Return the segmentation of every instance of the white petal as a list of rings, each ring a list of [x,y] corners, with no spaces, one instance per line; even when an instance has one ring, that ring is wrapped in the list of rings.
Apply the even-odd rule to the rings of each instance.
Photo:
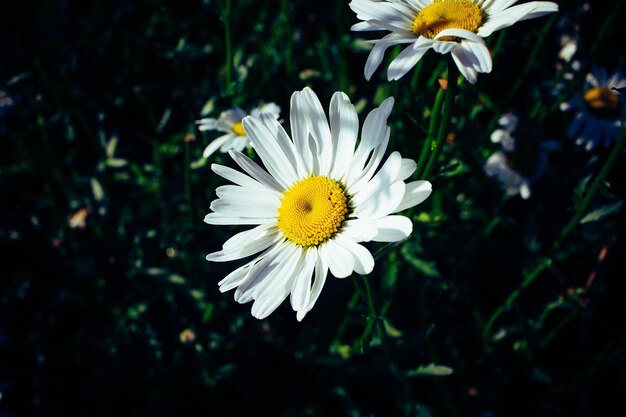
[[[374,239],[378,233],[378,229],[373,221],[368,219],[349,219],[345,224],[342,233],[343,233],[352,238],[357,242],[368,242]]]
[[[325,283],[328,271],[328,267],[327,264],[322,257],[318,253],[317,259],[314,270],[315,278],[311,288],[311,293],[309,297],[309,302],[306,308],[297,312],[297,320],[300,321],[304,318],[307,313],[311,310],[318,299],[322,289]]]
[[[490,5],[486,7],[483,5],[482,9],[487,11],[492,14],[498,12],[507,8],[511,6],[520,0],[492,0]]]
[[[266,113],[262,113],[260,119],[273,137],[274,137],[276,141],[291,164],[291,169],[295,172],[297,172],[297,167],[299,163],[299,159],[294,144],[280,123],[270,114]]]
[[[257,225],[275,223],[277,219],[273,218],[255,218],[243,217],[232,214],[222,213],[210,213],[205,216],[204,221],[205,222],[212,225]]]
[[[389,66],[387,74],[388,80],[397,80],[406,74],[409,70],[413,68],[426,52],[429,49],[430,45],[424,46],[419,40],[413,44],[407,47],[393,60]]]
[[[372,240],[380,242],[395,242],[403,240],[411,234],[413,227],[411,220],[408,217],[396,215],[386,216],[382,218],[373,220],[373,221],[377,227],[378,233],[376,237]]]
[[[278,242],[266,252],[265,256],[252,266],[245,278],[240,284],[235,292],[234,297],[236,301],[242,304],[256,299],[256,291],[263,282],[269,280],[269,284],[273,282],[272,278],[275,276],[275,272],[280,270],[287,262],[288,259],[294,255],[295,251],[294,245],[285,244],[284,242]]]
[[[388,30],[395,33],[405,36],[414,36],[410,29],[412,25],[412,22],[398,21],[385,21],[378,19],[372,19],[367,21],[372,25],[377,27],[381,30]]]
[[[544,16],[551,13],[557,12],[559,9],[557,4],[553,2],[543,1],[535,1],[531,2],[512,7],[504,11],[506,13],[512,14],[519,17],[518,21],[528,20]],[[532,9],[523,7],[527,5],[533,5]]]
[[[270,192],[272,191],[265,192],[250,188],[243,187],[235,185],[225,185],[217,188],[216,193],[219,198],[228,202],[243,204],[247,202],[249,205],[253,205],[259,204],[273,206],[277,208],[280,206],[280,202],[281,194],[277,192]]]
[[[385,51],[393,44],[383,43],[377,43],[373,47],[368,56],[364,69],[364,73],[365,79],[369,81],[376,70],[380,65],[384,57]],[[385,37],[388,37],[395,34],[391,33]]]
[[[440,32],[435,36],[435,40],[439,39],[442,37],[456,37],[478,43],[484,43],[485,41],[479,36],[472,32],[462,29],[453,28],[449,29],[445,29]]]
[[[397,211],[397,207],[402,203],[405,192],[406,184],[402,181],[397,181],[386,187],[378,189],[365,203],[355,209],[355,215],[361,218],[366,218],[373,219],[385,216],[393,212]]]
[[[431,47],[434,51],[440,54],[447,54],[449,53],[459,45],[457,42],[445,41],[434,41]]]
[[[307,87],[302,90],[301,101],[303,106],[302,111],[304,112],[310,134],[314,141],[317,152],[317,162],[320,167],[320,174],[325,175],[329,175],[332,164],[333,152],[332,141],[328,121],[321,104],[318,98],[310,88]]]
[[[345,278],[351,275],[354,269],[354,260],[349,251],[332,240],[330,240],[318,248],[319,254],[324,260],[333,275],[338,278]]]
[[[526,3],[503,10],[490,10],[490,16],[483,26],[478,30],[477,34],[482,37],[487,37],[496,31],[510,26],[519,21],[531,19],[539,17],[558,11],[558,5],[552,2],[538,1]]]
[[[251,110],[250,115],[255,117],[260,118],[263,113],[269,114],[272,118],[277,119],[279,118],[281,109],[276,103],[269,102]]]
[[[351,194],[356,194],[371,179],[383,158],[389,142],[390,136],[390,128],[387,126],[383,139],[374,149],[370,156],[366,166],[359,169],[360,165],[354,164],[351,168],[348,179],[346,180],[347,184],[347,191]]]
[[[424,201],[432,192],[432,186],[429,181],[416,181],[406,184],[404,196],[400,204],[393,212],[398,212],[403,210],[417,205]]]
[[[358,133],[359,122],[356,111],[349,99],[344,93],[337,92],[332,97],[329,111],[330,117],[332,139],[335,153],[334,157],[333,168],[330,174],[330,178],[342,178],[344,174],[348,171],[354,151]]]
[[[363,168],[367,160],[373,149],[384,141],[388,130],[387,123],[387,119],[393,107],[394,102],[393,97],[389,97],[377,108],[371,111],[367,116],[363,124],[361,131],[361,140],[351,161],[351,168],[347,180],[348,184],[352,183],[355,179],[361,176]]]
[[[198,120],[194,123],[198,124],[198,129],[201,131],[213,130],[217,130],[219,125],[219,123],[217,119],[213,118],[206,118]]]
[[[388,158],[376,175],[360,190],[353,196],[353,202],[356,207],[355,214],[357,213],[361,205],[362,205],[375,194],[379,193],[384,189],[389,187],[391,183],[395,182],[402,165],[402,159],[399,152],[395,151]]]
[[[401,3],[395,3],[384,1],[381,2],[368,0],[354,0],[349,3],[349,7],[356,13],[358,18],[362,20],[370,20],[375,18],[382,19],[386,21],[405,21],[411,24],[414,12],[408,7]]]
[[[208,254],[206,257],[207,260],[217,262],[224,262],[243,258],[255,254],[264,250],[271,246],[280,239],[280,235],[275,228],[268,228],[264,224],[255,228],[238,234],[230,238],[224,245],[222,250]]]
[[[395,180],[399,180],[403,181],[409,178],[416,170],[417,166],[416,162],[412,159],[408,158],[403,158],[401,161],[401,167],[399,171]]]
[[[304,177],[312,172],[313,162],[313,156],[309,147],[309,137],[308,126],[306,121],[307,115],[304,110],[304,106],[302,102],[302,92],[297,91],[292,94],[290,108],[290,120],[292,137],[294,142],[296,152],[296,156],[300,158],[301,163],[298,164],[298,173],[300,178]]]
[[[298,247],[295,253],[288,257],[285,262],[262,282],[259,285],[254,294],[255,299],[251,311],[252,315],[258,319],[263,319],[273,312],[287,297],[291,291],[293,281],[295,278],[295,269],[301,262],[302,258],[302,250]]]
[[[210,208],[214,213],[226,215],[235,215],[244,218],[270,218],[278,216],[276,205],[268,204],[262,204],[258,201],[255,205],[250,201],[235,201],[220,199],[212,201]]]
[[[242,282],[249,271],[250,267],[258,260],[255,259],[240,267],[233,271],[220,281],[218,284],[220,292],[225,292],[235,288]]]
[[[227,143],[223,145],[220,149],[221,152],[227,152],[228,150],[232,150],[240,152],[249,145],[249,140],[247,136],[245,137],[238,136],[233,139],[231,144],[230,145]]]
[[[370,274],[373,269],[375,262],[371,253],[363,246],[357,243],[352,239],[343,235],[337,236],[335,241],[350,252],[354,260],[354,271],[362,275]]]
[[[245,155],[240,152],[232,151],[229,154],[236,163],[253,178],[260,183],[266,186],[268,190],[273,190],[281,194],[284,189],[270,174]]]
[[[428,6],[431,2],[432,1],[426,0],[405,0],[410,6],[414,8],[415,11],[419,11]]]
[[[477,72],[474,68],[475,59],[472,53],[461,47],[458,47],[453,50],[452,54],[453,58],[460,72],[467,80],[470,84],[475,84],[477,80]]]
[[[211,168],[215,173],[232,182],[241,186],[249,188],[257,189],[262,191],[271,190],[271,189],[250,177],[244,174],[229,167],[217,164],[212,164]]]
[[[303,248],[290,242],[285,242],[282,249],[286,254],[281,263],[279,263],[278,267],[275,271],[274,275],[278,275],[281,277],[274,280],[268,279],[262,281],[254,291],[254,299],[265,297],[272,293],[275,289],[277,283],[285,284],[291,281],[295,276],[293,272],[300,263],[303,257]],[[288,293],[291,291],[291,284],[286,289]]]
[[[520,189],[520,195],[523,199],[527,199],[530,197],[531,193],[529,185],[527,181],[525,181],[521,184]]]
[[[202,157],[207,158],[220,148],[220,147],[226,143],[230,140],[234,139],[234,134],[226,134],[215,139],[207,145],[203,152]]]
[[[484,43],[463,42],[463,46],[468,50],[472,52],[476,60],[473,68],[480,73],[488,73],[492,71],[492,61],[490,53],[487,47]]]
[[[297,180],[297,176],[289,160],[282,150],[269,130],[265,127],[264,123],[260,120],[251,116],[248,116],[242,120],[243,126],[250,138],[253,147],[258,153],[269,173],[285,188]]]
[[[297,312],[306,309],[309,304],[311,292],[311,286],[314,270],[318,255],[317,254],[317,250],[314,246],[313,248],[304,249],[304,255],[298,268],[296,268],[296,276],[294,280],[290,299],[292,307]]]

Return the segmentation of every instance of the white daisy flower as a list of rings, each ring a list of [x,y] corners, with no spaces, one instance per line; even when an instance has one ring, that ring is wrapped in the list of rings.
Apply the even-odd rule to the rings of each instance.
[[[301,321],[318,299],[329,272],[337,278],[345,278],[354,273],[369,274],[375,265],[371,252],[359,243],[368,241],[393,242],[407,238],[413,230],[410,218],[393,214],[423,202],[431,194],[431,184],[426,181],[405,182],[416,169],[416,163],[394,151],[380,167],[390,136],[387,120],[393,105],[393,98],[389,98],[368,114],[361,130],[361,139],[357,146],[359,123],[355,108],[344,93],[338,92],[333,95],[330,105],[330,125],[318,98],[310,88],[292,94],[290,112],[292,139],[274,117],[265,113],[258,117],[250,116],[243,119],[243,127],[264,165],[265,170],[239,151],[229,151],[230,155],[245,173],[213,163],[212,171],[236,184],[218,187],[216,191],[218,198],[211,203],[211,212],[205,218],[205,222],[215,225],[257,225],[251,229],[237,234],[225,242],[222,249],[207,256],[208,261],[224,262],[257,255],[219,282],[220,292],[236,289],[233,297],[240,303],[254,302],[251,314],[260,319],[268,316],[290,295],[291,304]]]
[[[510,26],[519,21],[535,18],[558,11],[557,3],[542,1],[534,1],[511,7],[518,0],[353,0],[350,4],[351,9],[357,14],[357,18],[363,21],[352,26],[353,31],[375,31],[384,30],[392,32],[381,39],[369,41],[374,44],[365,66],[365,76],[368,81],[382,61],[386,49],[397,44],[410,44],[390,64],[387,74],[389,80],[397,80],[406,74],[422,57],[430,49],[441,54],[451,54],[462,75],[472,84],[476,82],[478,73],[489,73],[492,69],[492,60],[488,49],[483,39],[496,31]]]
[[[239,107],[235,107],[221,113],[219,118],[206,118],[196,121],[199,130],[204,131],[217,130],[225,133],[225,134],[213,140],[203,151],[203,157],[207,158],[219,149],[223,153],[233,150],[241,151],[247,146],[249,146],[249,140],[242,126],[242,121],[248,114]],[[278,119],[280,115],[280,107],[274,103],[267,103],[251,110],[250,115],[257,117],[262,113],[270,114],[274,119]]]
[[[502,151],[497,151],[488,158],[484,168],[487,175],[491,177],[495,177],[502,185],[507,195],[511,196],[520,195],[523,199],[527,199],[531,196],[530,183],[528,180],[513,169],[512,169],[506,156]]]
[[[626,88],[626,78],[618,71],[609,77],[605,69],[595,68],[587,75],[583,93],[574,95],[571,101],[560,104],[562,111],[577,111],[569,127],[568,136],[575,139],[577,145],[584,145],[585,149],[589,151],[599,145],[609,146],[618,139],[621,128],[621,123],[624,113],[624,99],[622,94],[616,90]]]
[[[524,132],[524,129],[519,128],[519,117],[511,112],[500,117],[499,122],[500,128],[495,130],[491,135],[491,142],[500,143],[503,151],[497,151],[489,157],[484,167],[485,172],[488,176],[496,178],[502,185],[506,193],[510,196],[520,195],[523,199],[528,199],[531,195],[531,184],[544,173],[548,160],[547,152],[559,148],[558,142],[540,139],[541,135],[535,132]]]

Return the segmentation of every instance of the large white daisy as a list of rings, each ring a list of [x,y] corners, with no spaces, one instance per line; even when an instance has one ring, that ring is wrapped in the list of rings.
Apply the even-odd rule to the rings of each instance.
[[[365,77],[369,80],[382,61],[386,49],[397,44],[410,44],[390,64],[387,75],[389,80],[397,80],[407,73],[422,57],[430,49],[441,54],[450,53],[463,76],[471,83],[476,83],[478,73],[489,73],[492,69],[492,60],[488,49],[483,39],[498,30],[512,25],[519,21],[535,18],[558,10],[557,3],[542,1],[535,1],[513,6],[518,0],[353,0],[349,5],[359,19],[364,21],[351,26],[353,31],[379,31],[384,30],[392,32],[381,39],[370,41],[374,46],[370,53],[365,66]]]
[[[310,88],[292,94],[290,115],[292,139],[272,115],[263,114],[258,117],[249,116],[243,119],[243,127],[264,165],[264,169],[239,151],[230,151],[230,155],[245,173],[225,166],[212,164],[213,171],[235,184],[218,187],[216,191],[218,198],[211,203],[211,212],[205,218],[205,222],[215,225],[257,225],[251,229],[237,234],[225,242],[222,249],[207,256],[208,261],[224,262],[257,255],[251,260],[235,270],[218,283],[222,292],[236,288],[234,296],[239,303],[254,301],[251,314],[260,319],[270,315],[290,294],[291,304],[299,321],[311,310],[319,296],[329,272],[337,278],[345,278],[354,273],[369,274],[375,265],[371,252],[359,243],[368,241],[393,242],[408,238],[413,228],[409,218],[394,213],[419,204],[431,194],[431,184],[426,181],[405,182],[415,170],[417,164],[394,151],[379,168],[389,141],[390,131],[387,120],[393,105],[393,98],[389,98],[368,114],[361,130],[361,138],[357,145],[359,121],[354,107],[344,93],[338,92],[333,95],[330,105],[330,125],[318,98]]]
[[[211,141],[203,152],[203,157],[207,158],[219,149],[223,153],[232,150],[242,151],[249,144],[249,140],[242,126],[242,119],[248,115],[245,111],[238,107],[234,107],[221,113],[217,119],[213,118],[204,118],[196,121],[199,131],[206,131],[217,130],[226,133]],[[251,110],[250,114],[257,117],[262,113],[268,113],[276,119],[278,119],[280,114],[280,107],[274,103],[266,103]]]

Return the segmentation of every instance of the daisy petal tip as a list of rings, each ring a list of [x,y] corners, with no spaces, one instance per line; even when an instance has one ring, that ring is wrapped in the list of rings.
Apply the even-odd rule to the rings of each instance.
[[[303,320],[307,313],[307,311],[303,310],[299,310],[301,311],[297,311],[297,313],[296,317],[298,322],[301,322]]]

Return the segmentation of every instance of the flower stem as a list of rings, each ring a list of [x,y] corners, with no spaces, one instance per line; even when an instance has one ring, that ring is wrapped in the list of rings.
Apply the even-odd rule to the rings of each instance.
[[[587,211],[588,207],[596,193],[613,166],[617,158],[626,144],[626,119],[623,123],[622,129],[620,137],[600,171],[598,175],[594,180],[587,194],[585,195],[574,216],[569,223],[565,226],[554,245],[554,249],[558,249],[558,245],[570,234],[579,223]]]
[[[363,353],[369,345],[369,341],[371,333],[374,329],[380,317],[379,316],[376,309],[370,285],[367,276],[359,275],[361,283],[356,278],[355,283],[357,288],[361,296],[368,306],[369,314],[367,318],[367,323],[363,334],[361,337],[361,353]]]
[[[556,20],[557,14],[553,14],[544,25],[538,39],[535,44],[526,62],[521,75],[517,78],[516,82],[509,92],[507,102],[509,102],[517,93],[534,65],[536,65],[536,59],[538,52],[542,49],[545,39],[548,38],[547,34]]]
[[[415,177],[419,178],[424,168],[424,164],[431,148],[434,137],[434,133],[437,122],[438,122],[444,95],[444,91],[441,87],[437,93],[431,112],[427,136],[424,141],[424,143],[419,157],[415,174]]]
[[[446,91],[438,133],[435,144],[435,148],[430,155],[428,162],[422,176],[425,180],[429,178],[435,168],[442,150],[451,116],[451,111],[456,93],[458,78],[458,69],[451,56],[448,57],[448,85]]]
[[[541,274],[545,270],[551,267],[554,252],[558,250],[563,240],[569,236],[570,234],[580,222],[587,210],[589,205],[612,168],[617,158],[626,144],[626,119],[623,123],[620,137],[592,184],[572,218],[562,230],[554,242],[550,249],[550,253],[542,258],[525,276],[521,284],[513,291],[509,295],[504,303],[496,309],[489,319],[483,331],[483,345],[486,350],[490,340],[492,329],[499,317],[511,308],[512,305],[525,289],[531,285]]]

